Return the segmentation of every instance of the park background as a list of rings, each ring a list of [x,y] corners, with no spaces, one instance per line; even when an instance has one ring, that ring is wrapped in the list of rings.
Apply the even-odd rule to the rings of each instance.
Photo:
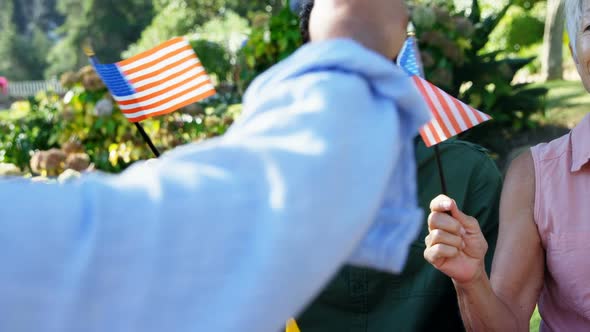
[[[152,158],[151,153],[132,124],[123,117],[82,51],[82,44],[91,43],[102,63],[115,62],[155,46],[175,36],[187,36],[219,91],[216,96],[168,115],[144,121],[143,125],[161,151],[223,134],[240,113],[242,94],[256,75],[288,56],[301,44],[297,18],[284,0],[0,0],[0,75],[8,80],[8,92],[0,95],[0,175],[16,175],[42,180],[63,179],[92,168],[116,174],[138,160]],[[493,116],[494,120],[464,134],[461,138],[484,145],[503,171],[511,159],[529,146],[558,137],[573,127],[586,113],[590,98],[580,83],[568,47],[568,39],[563,27],[563,3],[559,0],[416,0],[410,1],[412,21],[415,27],[427,79],[476,108]],[[535,314],[530,331],[537,331],[539,319]]]

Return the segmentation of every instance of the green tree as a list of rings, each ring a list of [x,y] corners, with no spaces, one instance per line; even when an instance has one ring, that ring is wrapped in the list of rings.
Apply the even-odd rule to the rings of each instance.
[[[19,34],[25,34],[30,36],[35,28],[37,28],[43,31],[47,34],[63,23],[63,16],[56,10],[56,0],[45,0],[41,1],[37,0],[21,0],[15,1],[13,0],[14,6],[13,20],[17,28]]]
[[[149,26],[141,33],[141,37],[133,44],[131,44],[123,54],[124,57],[128,57],[155,46],[171,37],[184,35],[193,30],[199,19],[196,10],[187,10],[188,3],[184,0],[155,0],[155,6],[157,13]]]
[[[126,49],[129,44],[137,40],[143,30],[151,21],[154,15],[154,8],[151,2],[140,0],[58,0],[57,7],[60,12],[64,14],[66,18],[65,22],[59,29],[61,39],[48,54],[48,59],[51,64],[47,71],[47,75],[53,75],[77,68],[87,63],[87,60],[81,49],[81,45],[87,41],[91,42],[100,60],[106,62],[119,61],[121,52]]]
[[[228,43],[227,36],[229,32],[226,27],[235,28],[238,33],[245,32],[244,21],[236,19],[235,12],[239,17],[255,20],[257,13],[279,12],[286,4],[286,0],[255,0],[251,1],[229,0],[153,0],[153,6],[156,13],[152,23],[141,33],[141,38],[128,48],[124,55],[126,57],[152,47],[172,37],[196,33],[209,39],[214,33],[224,35],[224,40],[213,40],[220,43]],[[213,27],[217,31],[206,31]],[[213,25],[210,22],[220,22]],[[226,31],[220,31],[219,26]]]
[[[302,39],[299,30],[299,21],[297,16],[287,7],[283,7],[279,12],[273,15],[267,21],[262,21],[260,25],[254,26],[247,42],[240,52],[239,57],[240,61],[239,65],[240,73],[240,90],[244,91],[253,79],[273,65],[291,55],[297,48],[301,46]]]
[[[563,51],[564,17],[564,0],[547,0],[547,13],[545,25],[542,59],[542,75],[545,80],[551,80],[562,79],[563,73]]]
[[[279,11],[286,5],[287,1],[285,0],[252,0],[248,1],[238,0],[182,0],[181,2],[185,4],[187,9],[198,10],[197,16],[199,22],[194,22],[197,24],[201,24],[218,14],[222,13],[226,10],[231,10],[243,17],[247,17],[251,14],[263,11],[275,13]],[[167,5],[180,2],[177,0],[153,0],[155,9],[159,11],[163,10]]]
[[[6,76],[12,80],[42,79],[44,70],[47,65],[45,56],[52,45],[47,32],[51,30],[51,23],[58,18],[48,18],[47,10],[42,7],[34,7],[36,2],[30,1],[0,0],[0,37],[0,75]],[[27,15],[28,11],[33,11],[34,15]]]
[[[12,21],[12,15],[14,10],[12,1],[8,0],[2,0],[0,3],[0,31],[3,31],[0,35],[0,75],[11,77],[12,72],[11,68],[12,54],[12,47],[16,39],[16,27]]]
[[[235,11],[237,13],[244,17],[253,17],[253,14],[264,11],[276,14],[282,10],[288,3],[284,0],[254,0],[248,1],[232,0],[228,0],[228,7]]]
[[[168,39],[177,36],[187,35],[196,52],[208,73],[215,77],[218,83],[232,80],[229,76],[232,68],[231,64],[236,62],[235,54],[245,39],[249,30],[247,21],[232,11],[226,11],[223,16],[213,18],[203,25],[195,27],[184,26],[181,22],[188,22],[182,18],[192,17],[193,11],[181,11],[168,7],[160,13],[143,33],[141,39],[136,43],[131,45],[127,51],[123,52],[122,57],[127,58],[153,47]]]

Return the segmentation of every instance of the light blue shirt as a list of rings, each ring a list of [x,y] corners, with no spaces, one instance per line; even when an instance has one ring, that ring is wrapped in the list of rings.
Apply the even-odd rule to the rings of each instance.
[[[345,261],[395,272],[402,268],[409,244],[418,231],[420,214],[416,201],[412,140],[428,113],[417,91],[405,74],[386,59],[347,39],[308,45],[255,80],[245,97],[243,115],[225,136],[175,149],[154,162],[138,163],[117,177],[94,173],[70,184],[50,185],[14,180],[0,182],[0,331],[26,332],[233,331],[277,331],[313,297]]]

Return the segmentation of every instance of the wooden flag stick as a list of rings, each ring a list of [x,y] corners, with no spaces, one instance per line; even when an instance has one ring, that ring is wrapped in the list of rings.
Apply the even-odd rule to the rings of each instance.
[[[437,143],[435,146],[434,144],[434,150],[437,164],[439,173],[439,177],[441,185],[442,194],[448,197],[448,193],[443,169],[440,155],[440,151]]]
[[[139,122],[135,122],[136,127],[140,133],[144,140],[148,145],[153,153],[156,157],[157,159],[160,155],[160,154],[158,150],[155,146],[150,138],[147,134],[144,129]]]

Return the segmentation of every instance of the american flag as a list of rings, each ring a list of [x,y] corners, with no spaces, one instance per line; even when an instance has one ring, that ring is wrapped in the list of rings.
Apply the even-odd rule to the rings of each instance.
[[[206,72],[186,38],[182,37],[176,37],[154,48],[122,61],[112,64],[100,64],[95,56],[89,59],[98,74],[104,82],[123,113],[132,122],[138,122],[147,118],[172,112],[180,108],[214,95],[216,92]]]
[[[416,75],[423,78],[425,77],[422,63],[420,59],[416,38],[413,36],[408,36],[401,49],[397,59],[397,64],[406,71],[409,75]]]
[[[433,115],[433,119],[422,128],[421,127],[420,133],[427,147],[429,147],[442,142],[467,130],[477,125],[486,121],[491,120],[490,116],[473,108],[448,94],[441,89],[426,80],[414,75],[412,79],[425,99]]]
[[[404,69],[411,76],[413,81],[425,100],[434,118],[420,130],[421,137],[428,147],[438,144],[471,128],[479,124],[492,119],[489,115],[479,111],[455,98],[445,92],[433,84],[425,80],[416,40],[413,36],[409,36],[403,46],[398,57],[398,65]]]

